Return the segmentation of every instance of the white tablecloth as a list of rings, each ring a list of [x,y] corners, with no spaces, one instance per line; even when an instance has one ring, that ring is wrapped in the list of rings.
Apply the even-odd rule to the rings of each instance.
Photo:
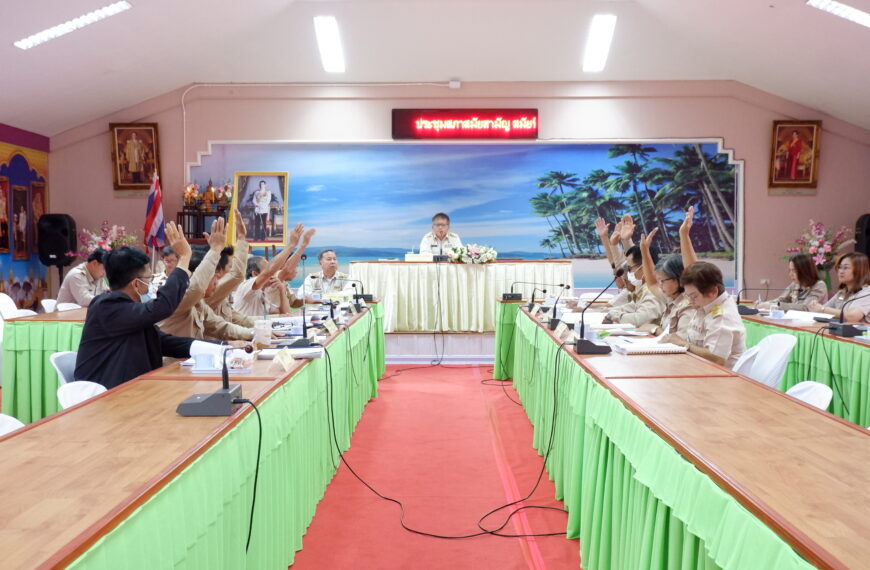
[[[482,332],[495,330],[496,302],[512,283],[519,281],[534,283],[556,295],[558,291],[544,284],[568,284],[573,289],[571,260],[548,261],[505,261],[482,265],[468,264],[409,262],[351,262],[350,277],[361,281],[364,285],[366,293],[371,293],[384,304],[384,332],[401,331],[465,331]],[[535,285],[517,285],[513,291],[523,293],[524,297],[530,296]]]

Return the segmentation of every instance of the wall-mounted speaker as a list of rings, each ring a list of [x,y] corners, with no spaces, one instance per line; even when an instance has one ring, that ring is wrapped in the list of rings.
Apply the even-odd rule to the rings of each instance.
[[[40,217],[37,223],[38,235],[38,250],[40,262],[47,266],[56,266],[60,267],[67,266],[73,261],[74,257],[67,256],[67,252],[77,250],[77,243],[76,224],[73,218],[66,214],[45,214]]]

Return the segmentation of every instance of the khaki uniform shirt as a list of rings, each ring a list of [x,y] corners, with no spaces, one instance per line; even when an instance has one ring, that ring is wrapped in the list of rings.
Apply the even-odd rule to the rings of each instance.
[[[257,318],[262,318],[271,313],[277,312],[277,306],[270,304],[266,297],[264,289],[253,289],[253,284],[257,277],[251,277],[244,282],[235,290],[233,308],[243,314]]]
[[[657,298],[666,306],[660,318],[659,325],[663,331],[666,330],[670,333],[674,333],[685,339],[695,313],[695,309],[691,305],[689,300],[683,293],[675,299],[668,298],[659,288]]]
[[[243,327],[250,328],[254,326],[254,318],[234,309],[230,303],[230,297],[239,285],[243,282],[247,264],[248,246],[244,239],[236,242],[235,252],[230,262],[230,270],[219,281],[212,295],[205,299],[206,303],[211,307],[215,314],[230,322]]]
[[[344,273],[336,271],[332,278],[326,278],[322,270],[308,275],[299,289],[297,294],[300,298],[315,292],[323,294],[324,293],[340,292],[351,284],[347,281],[349,276]]]
[[[808,303],[812,300],[822,303],[827,299],[828,293],[826,285],[823,280],[819,280],[810,288],[804,288],[797,284],[791,283],[785,291],[777,298],[772,301],[776,303],[784,310],[793,310],[806,311],[808,308]]]
[[[745,329],[734,300],[727,292],[723,292],[720,296],[706,306],[696,310],[688,330],[686,339],[690,344],[708,349],[711,353],[724,359],[724,366],[732,368],[746,348],[745,341]]]
[[[842,309],[846,302],[852,299],[857,299],[845,306],[847,311],[850,309],[862,309],[864,316],[863,323],[870,324],[870,285],[866,285],[860,290],[855,293],[847,293],[842,289],[838,290],[824,306],[837,309]],[[859,300],[856,298],[864,296]]]
[[[217,316],[203,301],[205,291],[214,275],[215,269],[220,256],[219,252],[210,250],[190,278],[190,284],[181,301],[173,314],[158,324],[162,331],[175,336],[205,339],[207,334],[214,339],[223,340],[252,338],[252,330],[232,324]]]
[[[458,235],[452,232],[448,232],[443,240],[437,238],[434,232],[429,232],[422,237],[419,249],[419,253],[429,252],[435,255],[447,255],[452,248],[462,247],[462,242]]]
[[[57,297],[57,303],[74,303],[84,307],[88,306],[93,298],[109,289],[104,278],[94,279],[88,270],[86,263],[82,263],[69,271],[63,281]]]
[[[617,323],[629,324],[637,327],[652,322],[658,322],[665,309],[665,304],[660,301],[656,296],[652,294],[648,287],[644,284],[633,293],[634,301],[625,303],[612,308],[608,312],[608,316],[612,322]]]

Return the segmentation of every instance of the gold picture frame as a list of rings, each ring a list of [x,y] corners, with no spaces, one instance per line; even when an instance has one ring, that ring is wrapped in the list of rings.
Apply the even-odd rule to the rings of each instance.
[[[808,121],[778,120],[773,122],[772,144],[769,171],[769,186],[771,194],[801,194],[814,195],[817,186],[821,140],[822,121]]]
[[[246,171],[234,173],[234,190],[232,200],[232,212],[238,210],[244,220],[247,232],[246,241],[253,246],[283,245],[287,243],[288,236],[286,211],[288,202],[289,178],[288,172],[272,172]],[[229,216],[228,235],[235,242],[235,215]],[[268,203],[265,195],[262,190],[268,191]]]
[[[158,127],[157,123],[111,123],[109,127],[111,136],[111,150],[114,188],[120,194],[128,196],[139,196],[147,194],[151,185],[153,174],[160,171]]]

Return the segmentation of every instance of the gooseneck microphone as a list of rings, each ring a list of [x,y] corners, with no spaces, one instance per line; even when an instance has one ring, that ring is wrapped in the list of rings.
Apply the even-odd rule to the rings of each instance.
[[[527,308],[531,310],[535,303],[535,293],[536,291],[540,291],[541,293],[546,294],[547,290],[546,289],[542,289],[534,288],[532,292],[531,298]]]
[[[366,302],[373,302],[373,295],[365,293],[364,283],[360,280],[346,278],[345,281],[350,282],[355,291],[357,290],[356,284],[359,283],[361,292],[359,293],[354,292],[354,299],[356,300],[361,299]]]
[[[234,400],[242,398],[242,390],[240,384],[229,385],[229,375],[226,357],[228,346],[223,346],[220,354],[222,361],[221,372],[222,384],[221,388],[211,393],[193,394],[178,405],[176,411],[179,415],[189,417],[218,416],[232,416]],[[253,347],[247,346],[244,350],[252,353]]]
[[[611,347],[605,343],[599,344],[590,341],[585,338],[585,311],[612,286],[615,281],[625,273],[625,269],[621,268],[617,270],[613,279],[605,288],[582,309],[581,313],[579,337],[575,342],[575,352],[578,354],[607,354],[611,352]]]
[[[559,319],[556,316],[556,308],[561,297],[565,290],[569,289],[571,285],[565,285],[559,292],[554,303],[553,304],[551,316],[549,323],[550,330],[555,330],[559,323]]]
[[[502,297],[502,301],[522,301],[522,293],[514,293],[514,286],[517,284],[527,284],[532,285],[537,288],[539,286],[566,288],[570,287],[570,285],[562,284],[553,284],[516,281],[511,284],[509,293],[503,293]]]
[[[828,328],[832,334],[843,337],[853,337],[862,335],[862,331],[853,325],[845,323],[844,313],[846,305],[854,301],[870,297],[870,294],[865,294],[846,300],[840,310],[839,322],[833,321],[830,322]]]

